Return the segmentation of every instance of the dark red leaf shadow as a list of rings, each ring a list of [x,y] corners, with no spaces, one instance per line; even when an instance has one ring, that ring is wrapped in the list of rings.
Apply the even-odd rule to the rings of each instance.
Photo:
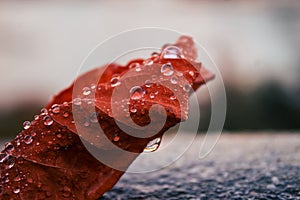
[[[184,85],[179,85],[188,83],[195,90],[201,85],[215,77],[196,61],[197,51],[192,39],[186,36],[181,36],[175,45],[180,48],[184,58],[169,58],[163,55],[170,46],[165,46],[163,52],[152,56],[146,60],[140,59],[134,60],[123,66],[113,63],[107,66],[97,68],[86,73],[77,78],[72,85],[55,96],[52,100],[33,121],[25,126],[23,131],[12,141],[6,144],[5,148],[0,155],[1,181],[0,188],[0,199],[97,199],[114,186],[127,168],[139,153],[143,152],[149,141],[162,136],[164,132],[181,121],[187,119],[189,92],[183,89]],[[119,127],[120,123],[127,126],[130,132],[138,132],[135,128],[130,127],[126,122],[127,116],[122,114],[124,109],[135,109],[130,113],[130,119],[140,126],[146,126],[150,123],[160,123],[155,119],[150,119],[149,114],[150,109],[155,103],[164,107],[167,118],[162,128],[153,135],[146,132],[144,137],[136,137],[125,132]],[[118,87],[124,87],[119,92],[119,96],[126,95],[132,86],[132,82],[155,75],[161,81],[157,83],[147,83],[139,85],[143,91],[142,98],[131,98],[126,108],[121,100],[111,103],[112,96],[115,88],[111,79],[117,75],[123,83]],[[161,66],[167,63],[171,64],[178,77],[170,85],[170,77],[161,75]],[[115,155],[112,157],[108,157],[116,168],[112,167],[100,162],[87,149],[100,153],[104,157],[108,155]],[[127,152],[133,152],[133,154],[126,154],[114,151],[116,147]],[[103,134],[95,133],[95,129],[100,126]],[[88,90],[83,95],[82,88],[89,86]],[[141,69],[137,70],[136,66],[132,67],[136,63],[140,64]],[[145,61],[152,67],[144,66]],[[112,112],[115,107],[117,112]],[[177,91],[174,98],[174,91]],[[156,98],[151,97],[152,93]]]

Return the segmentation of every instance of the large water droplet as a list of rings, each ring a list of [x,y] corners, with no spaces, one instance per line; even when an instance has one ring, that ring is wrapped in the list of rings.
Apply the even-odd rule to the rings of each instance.
[[[74,98],[76,99],[72,99],[74,100],[72,101],[74,105],[79,106],[80,106],[82,102],[80,98]]]
[[[160,145],[161,141],[161,138],[156,138],[152,140],[147,144],[147,145],[144,150],[144,152],[153,152],[157,150]]]
[[[173,66],[169,63],[165,63],[167,64],[163,64],[161,67],[161,73],[166,76],[170,76],[174,73]]]
[[[26,131],[26,129],[30,128],[31,123],[29,121],[25,121],[23,124],[23,127]]]
[[[121,82],[119,80],[120,77],[118,76],[113,76],[111,80],[111,86],[114,87],[115,87],[121,84]]]
[[[58,104],[53,104],[55,105],[52,105],[51,109],[52,113],[57,114],[60,112],[60,108]]]
[[[26,135],[24,139],[25,144],[31,144],[33,140],[33,138],[31,136],[27,135]]]
[[[5,150],[9,152],[12,152],[14,149],[14,145],[13,144],[9,142],[9,144],[8,142],[5,146]]]
[[[83,91],[83,95],[87,96],[87,95],[91,94],[91,88],[87,87],[85,87],[81,90]]]
[[[145,93],[145,91],[139,86],[135,86],[131,88],[130,91],[131,95],[131,99],[137,100],[141,98],[142,98]]]
[[[53,124],[53,120],[50,116],[46,116],[44,118],[43,117],[44,125],[49,126]]]
[[[67,198],[71,196],[71,189],[69,187],[65,186],[64,187],[62,192],[62,196],[66,198]]]
[[[162,55],[164,59],[177,59],[182,57],[182,55],[181,51],[178,47],[174,46],[169,46],[164,49],[163,50]]]

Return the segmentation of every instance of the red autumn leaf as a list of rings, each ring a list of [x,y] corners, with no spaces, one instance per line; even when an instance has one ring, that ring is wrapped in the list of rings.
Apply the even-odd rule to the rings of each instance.
[[[197,51],[193,41],[190,37],[183,36],[173,45],[166,45],[161,52],[156,54],[145,60],[141,59],[132,60],[125,67],[114,63],[90,71],[77,78],[71,86],[57,95],[53,99],[32,122],[25,122],[23,131],[12,141],[6,144],[0,155],[1,180],[0,189],[0,199],[96,199],[112,188],[135,158],[146,148],[148,143],[156,138],[160,138],[166,130],[183,120],[187,120],[188,104],[188,97],[191,89],[196,89],[214,76],[196,61]],[[160,105],[163,109],[156,108],[155,105]]]

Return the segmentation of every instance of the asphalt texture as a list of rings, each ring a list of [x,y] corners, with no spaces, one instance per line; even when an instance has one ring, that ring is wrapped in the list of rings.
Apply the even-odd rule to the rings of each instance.
[[[142,173],[126,173],[110,192],[105,193],[101,200],[116,199],[202,199],[282,199],[300,199],[300,134],[292,133],[278,133],[274,134],[266,133],[241,133],[237,134],[222,134],[217,144],[209,155],[201,160],[199,157],[199,147],[204,138],[203,136],[198,136],[190,148],[174,163],[164,168],[152,172]],[[162,162],[172,155],[172,150],[168,153],[157,154],[157,157],[135,163],[135,167],[140,168]],[[184,141],[185,137],[183,135],[180,141]]]

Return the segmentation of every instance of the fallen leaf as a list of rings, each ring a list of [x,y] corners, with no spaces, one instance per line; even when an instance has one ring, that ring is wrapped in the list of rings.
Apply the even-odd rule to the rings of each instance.
[[[142,59],[133,60],[124,66],[114,63],[90,71],[77,78],[72,85],[55,96],[45,109],[30,122],[25,122],[23,131],[17,135],[14,140],[6,144],[0,155],[0,164],[1,174],[0,195],[1,199],[97,199],[113,187],[135,158],[147,148],[147,144],[155,138],[161,138],[165,130],[188,118],[188,97],[192,90],[196,90],[199,86],[214,78],[214,75],[207,70],[197,60],[197,50],[191,37],[183,36],[173,45],[165,45],[160,53],[156,53],[146,60]]]

